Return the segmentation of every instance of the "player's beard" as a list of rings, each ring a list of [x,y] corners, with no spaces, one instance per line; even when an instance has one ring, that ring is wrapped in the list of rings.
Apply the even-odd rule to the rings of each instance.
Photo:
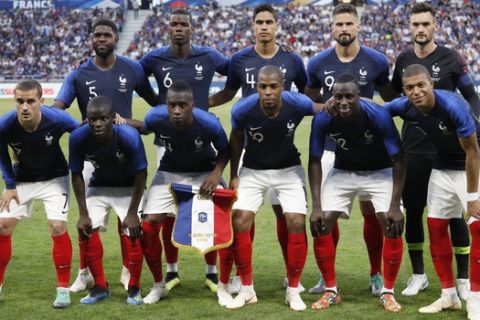
[[[416,36],[413,40],[413,42],[421,46],[425,46],[431,42],[433,41],[433,37],[427,37],[429,36],[423,38],[426,40],[417,40],[417,38]]]
[[[341,36],[335,39],[338,44],[343,47],[347,47],[352,44],[352,43],[356,41],[356,37],[350,35],[347,37],[343,36],[343,37]]]
[[[96,48],[94,50],[97,56],[101,57],[102,58],[106,58],[111,55],[114,51],[115,48],[113,47],[107,47],[107,49],[103,50],[98,50],[100,49]]]

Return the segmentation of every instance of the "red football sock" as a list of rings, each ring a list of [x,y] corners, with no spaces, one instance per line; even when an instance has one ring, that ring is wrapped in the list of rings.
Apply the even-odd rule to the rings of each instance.
[[[12,250],[11,241],[11,235],[0,235],[0,285],[3,283],[5,271],[8,264],[10,262]]]
[[[177,248],[172,244],[171,240],[175,219],[174,217],[170,217],[166,216],[163,224],[162,235],[163,245],[165,252],[166,263],[177,263],[178,261],[178,248]]]
[[[231,247],[227,247],[229,248],[225,248],[218,250],[220,260],[219,267],[219,281],[223,283],[223,284],[227,284],[229,281],[230,274],[233,266],[233,253]]]
[[[400,267],[402,259],[403,253],[403,240],[401,237],[395,238],[391,238],[385,237],[384,242],[383,251],[384,273],[384,287],[387,289],[393,289]]]
[[[88,267],[86,259],[85,250],[85,245],[83,241],[79,238],[78,242],[79,248],[79,268],[82,269],[82,270],[87,268]]]
[[[336,287],[335,266],[335,248],[333,239],[331,233],[324,235],[319,235],[314,241],[314,252],[317,264],[322,274],[325,281],[326,287]]]
[[[117,227],[118,233],[120,237],[120,242],[123,266],[124,266],[128,268],[128,252],[129,242],[128,244],[129,239],[128,236],[125,236],[123,230],[123,226],[121,221],[117,216]]]
[[[480,292],[480,221],[477,220],[469,225],[471,236],[470,261],[470,276],[471,292]]]
[[[134,286],[140,289],[140,281],[142,269],[143,261],[143,252],[141,243],[140,239],[135,239],[134,241],[130,240],[128,236],[124,235],[121,237],[126,237],[128,246],[127,248],[128,266],[127,264],[130,274],[129,287]]]
[[[57,287],[68,288],[70,279],[72,256],[72,245],[71,240],[67,231],[64,232],[64,233],[58,236],[52,236],[53,243],[52,254],[57,276]]]
[[[234,241],[232,246],[234,258],[235,263],[239,274],[241,278],[242,285],[253,285],[252,262],[252,247],[251,234],[250,230],[245,232],[238,232],[234,234]]]
[[[279,242],[281,248],[284,261],[286,269],[288,270],[288,252],[287,248],[288,248],[289,235],[286,222],[285,216],[283,215],[280,216],[276,215],[276,220],[277,238]]]
[[[85,253],[88,267],[95,281],[95,284],[103,288],[107,288],[107,284],[103,266],[103,246],[98,231],[91,233],[90,238],[84,241],[85,243]]]
[[[306,261],[307,253],[307,243],[305,235],[305,232],[301,233],[288,233],[288,244],[287,249],[288,253],[288,263],[287,267],[288,281],[288,286],[294,288],[298,287],[299,281]]]
[[[364,216],[364,221],[363,232],[364,240],[366,244],[369,257],[370,265],[370,274],[373,275],[381,272],[382,253],[384,237],[382,228],[374,214],[368,214]]]
[[[450,288],[455,287],[452,263],[453,257],[453,249],[448,231],[449,221],[448,219],[440,219],[427,217],[430,243],[430,247],[433,263],[441,284],[442,288]]]
[[[217,263],[217,251],[211,251],[204,255],[205,263],[208,265],[216,265]]]
[[[332,230],[331,234],[333,241],[335,249],[336,250],[339,240],[340,234],[338,221],[337,221],[334,226]]]
[[[144,221],[142,225],[143,235],[142,240],[143,252],[148,265],[151,272],[156,283],[163,281],[162,262],[161,258],[162,254],[162,245],[161,245],[159,233],[162,228],[162,224],[157,224]]]

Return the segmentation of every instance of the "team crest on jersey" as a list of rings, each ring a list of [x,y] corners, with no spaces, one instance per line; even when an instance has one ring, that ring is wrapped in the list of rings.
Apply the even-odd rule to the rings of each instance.
[[[287,129],[287,135],[285,136],[290,136],[294,134],[295,128],[295,123],[291,120],[289,120],[286,125]]]
[[[367,144],[372,144],[374,141],[374,136],[368,129],[364,132],[365,142]]]
[[[368,71],[362,66],[359,70],[359,84],[362,85],[367,85],[368,83],[367,79]]]
[[[199,212],[198,215],[198,221],[202,223],[203,223],[207,222],[208,218],[208,214],[205,212]]]
[[[126,158],[125,154],[123,153],[119,150],[117,150],[115,154],[116,157],[118,161],[118,163],[122,164],[121,163],[125,162]]]
[[[197,80],[203,80],[203,66],[199,63],[201,62],[197,62],[195,65],[195,74],[194,78]]]
[[[47,146],[49,146],[53,144],[53,137],[50,133],[47,133],[46,137],[45,135],[45,141]]]
[[[431,79],[435,81],[439,81],[440,79],[439,75],[440,71],[440,66],[439,68],[438,63],[434,63],[436,64],[433,64],[431,70],[432,68]]]
[[[121,74],[119,77],[119,87],[118,91],[122,92],[126,92],[127,90],[127,78],[123,75],[125,74]]]
[[[194,141],[195,147],[194,152],[198,152],[202,150],[203,148],[204,143],[201,139],[201,138],[197,136]]]

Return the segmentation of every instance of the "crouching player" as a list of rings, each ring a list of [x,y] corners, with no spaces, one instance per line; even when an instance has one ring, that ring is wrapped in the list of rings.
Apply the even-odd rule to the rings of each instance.
[[[72,183],[79,209],[80,216],[77,225],[79,236],[79,243],[84,246],[88,266],[94,278],[95,284],[88,295],[79,301],[84,304],[93,304],[108,297],[109,292],[103,266],[103,249],[99,234],[99,229],[103,224],[105,216],[113,209],[121,221],[130,238],[127,250],[129,272],[131,276],[128,285],[128,291],[127,304],[143,304],[140,292],[140,280],[143,256],[140,238],[141,234],[140,221],[138,215],[139,207],[145,187],[147,175],[147,163],[143,143],[137,130],[127,125],[118,126],[112,124],[115,118],[112,103],[107,97],[99,96],[90,100],[87,107],[88,126],[83,126],[73,132],[70,138],[70,169],[72,173]],[[87,191],[82,173],[85,159],[93,164],[94,170]]]

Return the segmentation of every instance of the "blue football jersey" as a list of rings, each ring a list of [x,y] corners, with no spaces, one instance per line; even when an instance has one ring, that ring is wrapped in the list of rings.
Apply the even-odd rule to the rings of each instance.
[[[94,171],[88,186],[95,187],[132,187],[134,183],[136,173],[147,169],[147,162],[143,142],[137,130],[127,125],[113,126],[114,139],[105,144],[98,143],[95,139],[88,124],[77,129],[70,135],[69,148],[69,167],[72,172],[79,173],[83,172],[84,161],[88,161],[92,163]]]
[[[390,112],[392,116],[399,116],[409,123],[410,126],[416,127],[426,134],[428,139],[438,148],[433,167],[437,169],[465,170],[465,154],[459,142],[459,138],[465,138],[475,133],[477,134],[477,140],[480,136],[480,125],[471,112],[469,105],[461,96],[453,92],[438,89],[434,89],[435,99],[436,104],[431,113],[427,117],[419,111],[409,102],[407,97],[398,98],[384,105],[386,110]]]
[[[188,82],[192,88],[194,98],[195,106],[205,110],[208,110],[208,102],[209,90],[215,71],[223,75],[227,75],[229,63],[229,59],[213,48],[193,45],[189,56],[185,59],[179,59],[173,56],[171,50],[171,46],[167,46],[153,50],[144,56],[140,61],[147,75],[153,74],[158,84],[159,96],[159,104],[166,104],[166,94],[168,89],[175,80],[183,80]]]
[[[302,94],[294,92],[282,91],[282,106],[278,115],[274,118],[268,118],[260,107],[258,94],[251,95],[239,101],[232,107],[231,116],[232,128],[244,131],[246,139],[245,153],[243,159],[243,166],[252,169],[280,169],[300,165],[300,155],[294,143],[294,134],[298,125],[306,115],[313,115],[314,111],[313,102],[306,96]]]
[[[389,113],[381,107],[372,102],[362,100],[358,100],[362,111],[358,122],[348,122],[339,116],[332,116],[323,111],[315,115],[312,125],[310,140],[310,155],[317,157],[321,157],[325,148],[325,141],[327,137],[332,138],[336,143],[334,168],[346,170],[362,171],[371,170],[377,170],[393,166],[391,158],[402,151],[402,146],[399,134]]]
[[[66,132],[71,132],[80,124],[68,114],[60,109],[42,106],[40,109],[42,116],[41,121],[37,129],[32,132],[26,132],[18,121],[17,115],[17,111],[11,111],[0,118],[0,166],[7,189],[14,189],[17,182],[32,182],[45,181],[58,177],[68,175],[68,166],[64,155],[59,144],[60,137]],[[8,145],[12,149],[15,162],[12,168],[12,162],[8,150]]]
[[[91,58],[76,69],[69,73],[62,86],[56,98],[69,107],[76,97],[77,102],[82,115],[82,119],[86,119],[86,109],[88,101],[92,98],[98,96],[105,96],[112,100],[114,111],[125,118],[132,118],[132,95],[135,90],[141,97],[153,91],[141,65],[139,63],[124,57],[116,56],[116,60],[113,66],[110,70],[102,70],[97,67],[94,62],[94,58]]]
[[[253,45],[234,54],[231,60],[227,79],[225,87],[235,91],[242,87],[242,98],[257,92],[256,88],[258,77],[258,73],[261,68],[266,65],[274,65],[279,67],[283,73],[284,81],[284,89],[290,92],[293,82],[300,93],[303,92],[307,80],[306,71],[302,60],[298,54],[291,52],[286,52],[280,47],[277,53],[270,59],[262,58],[255,50]]]
[[[225,132],[219,120],[214,114],[204,111],[199,108],[193,108],[193,115],[194,119],[193,124],[186,130],[180,133],[169,121],[167,106],[163,105],[152,108],[147,114],[144,121],[146,129],[152,131],[161,142],[165,148],[165,152],[160,162],[159,170],[170,172],[207,172],[213,170],[216,164],[216,150],[219,152],[226,152],[228,148],[228,140]]]
[[[336,53],[334,48],[327,49],[314,56],[309,62],[307,68],[307,75],[308,77],[307,86],[311,88],[321,88],[323,96],[321,101],[326,102],[332,95],[332,91],[335,77],[342,73],[347,72],[356,76],[360,86],[360,96],[372,99],[376,88],[385,85],[389,83],[389,65],[386,56],[368,47],[361,46],[358,54],[352,61],[345,63],[340,61]]]

